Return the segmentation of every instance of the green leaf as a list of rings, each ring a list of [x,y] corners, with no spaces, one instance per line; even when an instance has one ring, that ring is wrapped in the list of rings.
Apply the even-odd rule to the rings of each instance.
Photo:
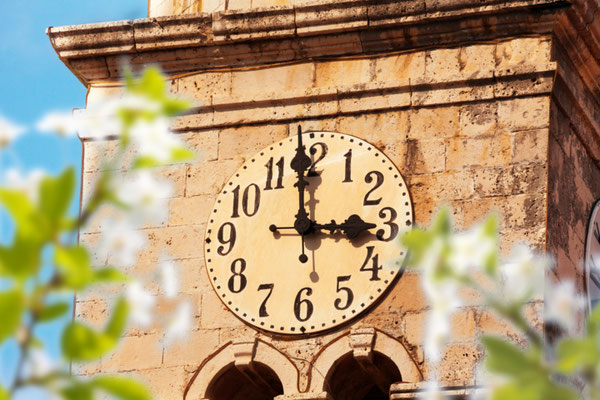
[[[105,331],[105,335],[117,341],[123,333],[125,329],[129,312],[129,306],[124,298],[120,298],[117,302],[113,310],[111,318],[106,327]]]
[[[505,375],[518,377],[524,374],[530,375],[532,372],[536,372],[536,366],[526,355],[522,349],[500,337],[486,335],[481,338],[481,343],[485,346],[486,352],[486,367],[493,372]]]
[[[538,389],[532,386],[526,386],[515,383],[510,383],[494,389],[491,398],[493,400],[538,400],[540,395]]]
[[[196,156],[194,152],[186,148],[182,147],[177,147],[171,150],[171,160],[174,162],[180,162],[193,160]]]
[[[106,268],[101,268],[94,270],[94,279],[93,277],[94,282],[102,283],[105,282],[125,282],[130,279],[124,273],[117,269],[112,267],[104,267]]]
[[[135,159],[133,163],[133,168],[138,169],[150,168],[155,167],[161,165],[155,158],[148,156],[140,156]]]
[[[564,339],[558,344],[557,351],[557,366],[558,370],[564,373],[570,374],[578,370],[582,370],[588,368],[593,368],[599,363],[598,351],[595,338],[574,339]]]
[[[152,398],[151,394],[146,387],[139,382],[130,378],[111,376],[103,376],[94,379],[92,382],[96,387],[120,399],[127,400],[148,400]]]
[[[90,384],[79,382],[74,381],[71,385],[61,389],[61,393],[66,400],[94,400],[93,392],[93,388]]]
[[[84,289],[94,279],[94,272],[91,266],[89,255],[87,251],[84,247],[74,246],[72,247],[56,247],[54,260],[62,273],[62,277],[64,281],[64,285],[69,288],[76,290]]]
[[[68,324],[64,331],[61,339],[61,343],[63,355],[66,359],[74,361],[92,361],[101,357],[109,351],[114,348],[117,342],[115,338],[97,332],[80,322],[75,321]]]
[[[4,206],[15,222],[16,228],[16,236],[26,238],[40,240],[47,235],[47,225],[46,220],[42,215],[38,213],[28,197],[24,192],[17,190],[11,190],[0,187],[0,203]]]
[[[175,116],[182,113],[191,108],[191,104],[189,102],[182,99],[172,98],[168,98],[164,100],[163,108],[163,112],[168,116]]]
[[[36,274],[41,265],[41,255],[43,244],[34,237],[28,237],[20,235],[14,238],[13,245],[6,247],[0,246],[0,274],[12,276],[22,281],[24,281],[31,276]]]
[[[21,321],[22,315],[25,305],[25,299],[23,294],[19,289],[7,290],[9,291],[0,292],[0,314],[2,321],[0,324],[0,343],[15,333],[19,326]]]
[[[0,400],[9,400],[9,394],[6,390],[1,384],[0,386]]]
[[[39,313],[37,317],[40,322],[44,322],[51,321],[55,319],[60,317],[70,310],[70,304],[66,302],[57,302],[49,305],[45,305]]]
[[[596,306],[593,310],[588,317],[587,322],[587,326],[586,330],[588,336],[595,336],[599,334],[600,332],[600,306]]]
[[[69,166],[63,173],[56,177],[45,177],[40,184],[40,203],[39,208],[42,213],[49,218],[54,225],[63,218],[72,200],[75,186],[75,169]]]

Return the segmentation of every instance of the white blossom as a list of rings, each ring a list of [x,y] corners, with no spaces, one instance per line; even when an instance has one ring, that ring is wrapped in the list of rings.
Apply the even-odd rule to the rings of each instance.
[[[140,120],[135,123],[130,132],[132,140],[137,144],[138,151],[141,156],[147,156],[151,157],[160,163],[164,163],[170,161],[173,150],[182,146],[181,141],[169,130],[169,119],[161,117],[150,121],[144,120]]]
[[[458,275],[466,274],[470,268],[480,269],[484,266],[490,256],[494,254],[496,250],[496,246],[494,240],[486,235],[480,226],[467,232],[453,235],[450,240],[450,244],[451,250],[448,261],[450,265]]]
[[[39,199],[39,186],[43,178],[47,176],[46,172],[40,169],[34,169],[23,175],[18,169],[10,168],[12,169],[7,170],[4,177],[5,184],[11,189],[20,191],[26,194],[32,203],[37,204]]]
[[[0,149],[7,146],[25,131],[25,127],[19,125],[13,122],[12,122],[0,115]]]
[[[164,342],[166,346],[175,340],[184,339],[190,331],[192,323],[192,307],[190,301],[183,301],[178,306],[174,313],[169,320],[166,329]]]
[[[501,273],[503,278],[502,295],[508,302],[525,301],[532,296],[540,296],[543,290],[545,269],[548,263],[547,259],[536,255],[525,245],[516,245],[512,251],[509,260],[501,266]]]
[[[154,178],[152,174],[145,169],[134,174],[132,179],[127,179],[118,184],[115,189],[116,196],[123,204],[130,208],[130,211],[133,218],[143,220],[149,219],[155,222],[161,222],[165,221],[168,211],[167,203],[173,192],[172,186],[170,182]]]
[[[546,321],[552,321],[557,323],[569,332],[573,333],[576,329],[577,325],[577,316],[585,305],[585,299],[580,295],[577,292],[573,281],[567,280],[555,285],[551,284],[548,291],[545,301],[545,305],[544,309]]]
[[[160,262],[158,266],[158,269],[161,285],[166,298],[174,298],[179,291],[180,284],[179,277],[177,271],[177,266],[174,261],[169,261],[165,260]]]
[[[424,395],[419,399],[424,400],[444,400],[444,396],[440,390],[438,383],[434,380],[430,381],[427,381],[424,393]]]
[[[133,228],[125,219],[112,220],[108,219],[101,223],[101,229],[102,233],[100,245],[98,247],[99,256],[105,259],[110,258],[110,262],[120,266],[126,267],[131,266],[135,263],[137,255],[145,243],[145,239],[141,233]]]
[[[127,286],[126,295],[126,300],[128,301],[130,312],[130,317],[133,323],[143,327],[147,327],[152,323],[153,317],[153,308],[156,302],[155,297],[145,290],[140,282],[134,281]]]
[[[36,127],[39,132],[54,132],[61,136],[70,136],[76,134],[77,126],[72,111],[53,111],[46,114],[37,122]]]
[[[57,363],[50,358],[46,351],[33,347],[29,349],[27,360],[26,358],[23,372],[24,378],[41,378],[57,370]]]

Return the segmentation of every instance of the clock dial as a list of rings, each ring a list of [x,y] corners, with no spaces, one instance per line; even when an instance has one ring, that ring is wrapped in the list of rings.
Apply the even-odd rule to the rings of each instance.
[[[293,228],[299,204],[298,175],[290,165],[297,149],[297,137],[291,137],[269,146],[245,162],[224,186],[216,201],[207,225],[205,244],[205,259],[209,277],[215,291],[224,304],[242,320],[262,330],[284,335],[311,334],[332,328],[358,316],[376,301],[399,275],[406,253],[397,240],[413,223],[412,204],[403,178],[391,161],[371,144],[350,135],[327,132],[302,133],[302,141],[311,162],[304,179],[308,182],[304,195],[304,205],[310,219],[321,225],[340,225],[355,214],[367,223],[376,225],[352,239],[339,230],[316,230],[303,236],[307,262],[298,261],[302,250],[301,236],[295,229],[283,229],[271,232],[270,225]]]
[[[594,205],[592,212],[588,228],[586,243],[586,253],[585,258],[587,295],[590,312],[594,308],[600,299],[600,201]]]

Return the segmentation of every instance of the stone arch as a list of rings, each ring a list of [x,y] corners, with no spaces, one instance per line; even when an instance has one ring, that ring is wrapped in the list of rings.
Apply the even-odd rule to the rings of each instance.
[[[191,378],[186,387],[183,398],[191,400],[206,399],[207,391],[212,382],[231,368],[235,368],[251,379],[255,378],[254,370],[257,365],[265,366],[274,372],[280,382],[283,389],[283,394],[290,394],[298,392],[299,373],[297,368],[289,358],[271,345],[259,339],[247,341],[232,341],[223,346],[204,360]]]
[[[332,340],[313,358],[311,365],[308,392],[322,392],[328,390],[327,378],[337,365],[350,355],[367,371],[371,371],[376,374],[376,368],[373,364],[375,353],[384,356],[392,362],[400,373],[402,382],[419,382],[423,380],[423,376],[415,361],[400,341],[374,328],[359,328]]]

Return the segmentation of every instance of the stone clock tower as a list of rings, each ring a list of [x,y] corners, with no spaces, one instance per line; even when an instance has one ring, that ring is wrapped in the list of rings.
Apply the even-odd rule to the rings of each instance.
[[[194,329],[186,342],[162,348],[160,329],[128,332],[119,351],[98,364],[80,369],[78,373],[128,372],[147,380],[158,399],[270,399],[343,400],[416,398],[431,370],[423,354],[423,323],[429,310],[421,292],[418,273],[403,270],[391,261],[404,256],[395,239],[413,224],[426,225],[439,205],[450,204],[458,228],[467,228],[493,210],[500,210],[503,250],[520,240],[556,256],[557,266],[546,279],[575,278],[582,293],[587,291],[583,258],[589,215],[600,192],[600,2],[596,0],[398,0],[331,0],[305,3],[293,0],[150,0],[148,19],[48,29],[48,36],[61,59],[88,89],[88,107],[120,89],[123,60],[135,69],[157,63],[168,77],[173,92],[195,100],[195,109],[174,121],[173,130],[203,157],[194,163],[165,166],[159,171],[176,185],[166,224],[144,228],[151,246],[139,258],[136,270],[143,273],[154,265],[164,245],[183,268],[182,295],[196,304]],[[476,338],[482,331],[514,336],[513,332],[473,300],[454,317],[455,340],[443,356],[438,376],[450,396],[463,397],[477,384],[476,369],[481,353]],[[113,141],[83,138],[83,194],[98,173],[100,157],[114,146]],[[77,298],[75,317],[100,322],[106,306],[105,297],[88,293]],[[529,304],[530,317],[539,324],[543,301]],[[81,232],[81,240],[92,243],[97,231]]]

